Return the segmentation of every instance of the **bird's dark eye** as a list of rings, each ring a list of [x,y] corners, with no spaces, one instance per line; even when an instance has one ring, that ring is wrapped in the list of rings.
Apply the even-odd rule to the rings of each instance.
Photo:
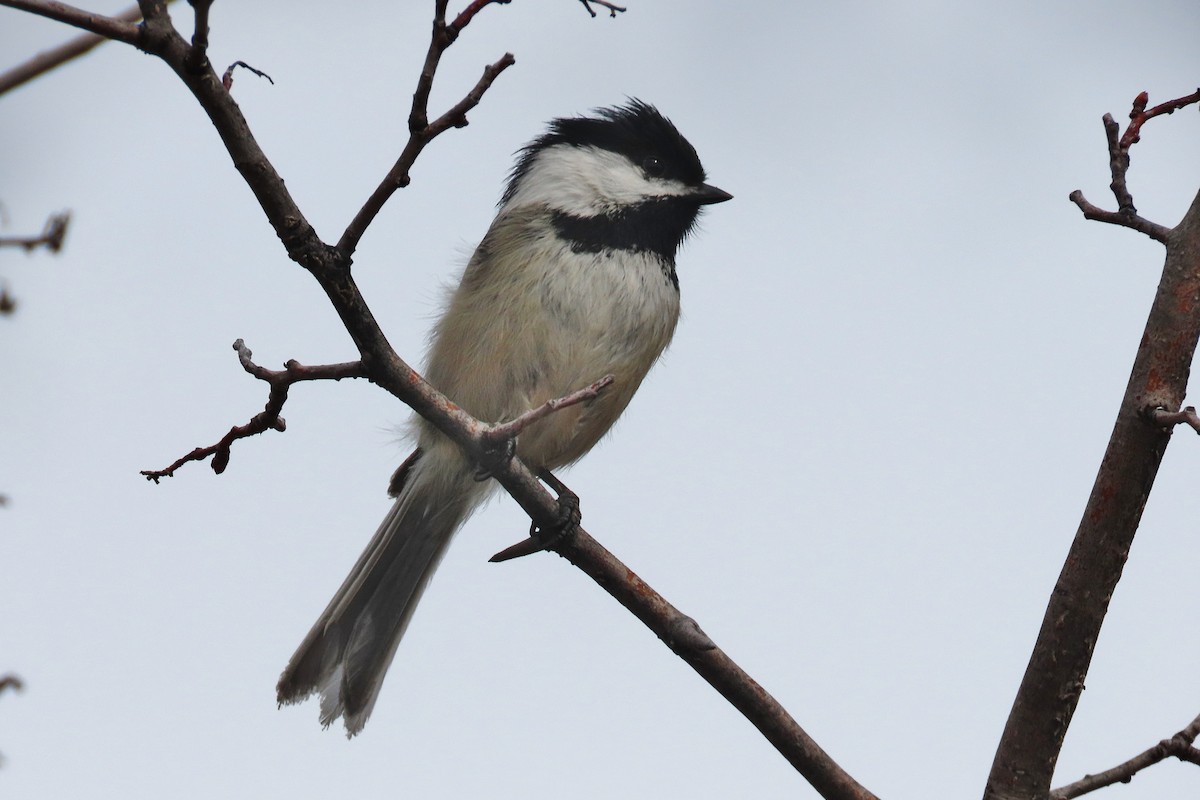
[[[665,162],[661,159],[653,155],[649,155],[643,159],[641,165],[644,172],[648,177],[657,178],[661,177],[665,174],[666,168]]]

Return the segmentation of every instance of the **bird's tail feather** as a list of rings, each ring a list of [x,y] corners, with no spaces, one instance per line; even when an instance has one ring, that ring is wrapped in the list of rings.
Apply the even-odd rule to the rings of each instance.
[[[455,531],[487,492],[485,486],[474,481],[461,459],[436,459],[426,453],[413,464],[397,500],[351,572],[289,662],[278,683],[277,695],[280,705],[300,702],[316,692],[321,693],[320,720],[326,726],[343,716],[348,737],[361,731],[374,705],[384,677],[420,597]]]

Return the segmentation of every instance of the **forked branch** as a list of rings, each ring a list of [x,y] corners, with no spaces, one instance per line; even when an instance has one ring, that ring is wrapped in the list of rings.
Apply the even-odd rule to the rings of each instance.
[[[1148,93],[1142,92],[1134,99],[1129,116],[1131,120],[1123,135],[1111,114],[1105,114],[1103,120],[1108,146],[1111,181],[1110,186],[1118,205],[1117,211],[1108,211],[1090,203],[1079,189],[1069,194],[1069,199],[1079,207],[1087,219],[1128,227],[1143,233],[1155,240],[1164,243],[1171,229],[1150,221],[1139,215],[1128,187],[1127,176],[1130,165],[1130,147],[1140,141],[1141,128],[1147,121],[1162,115],[1170,114],[1179,109],[1200,101],[1200,89],[1194,94],[1175,99],[1148,109]]]
[[[294,360],[289,360],[282,371],[269,370],[252,362],[252,353],[241,338],[233,343],[242,366],[249,374],[268,383],[270,387],[268,400],[263,411],[258,413],[246,424],[232,427],[216,444],[196,448],[161,470],[142,470],[141,474],[155,483],[165,477],[172,477],[179,468],[189,462],[212,458],[211,467],[215,473],[221,474],[228,465],[232,446],[235,441],[262,433],[268,430],[286,431],[286,422],[280,415],[292,384],[304,381],[323,380],[364,377],[361,362],[350,362],[330,365],[306,366]]]
[[[512,53],[506,53],[496,62],[486,67],[480,79],[465,97],[431,123],[428,118],[428,103],[434,80],[442,55],[457,39],[460,32],[482,8],[492,3],[508,0],[476,0],[450,24],[445,23],[447,0],[437,0],[431,39],[414,94],[408,121],[409,135],[407,142],[396,162],[347,227],[337,245],[337,250],[346,260],[352,256],[363,234],[391,196],[411,182],[410,170],[425,146],[447,129],[464,127],[468,124],[467,113],[477,105],[501,72],[516,63]]]

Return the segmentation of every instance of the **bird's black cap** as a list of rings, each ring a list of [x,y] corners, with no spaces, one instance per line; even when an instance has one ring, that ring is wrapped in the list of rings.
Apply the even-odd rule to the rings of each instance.
[[[678,180],[687,185],[699,187],[705,183],[706,174],[695,149],[670,121],[653,106],[638,99],[631,99],[624,105],[596,110],[589,116],[559,118],[552,121],[547,132],[522,148],[501,202],[510,200],[525,174],[529,171],[538,153],[549,147],[562,144],[580,147],[594,147],[624,155],[652,177]],[[728,197],[718,199],[714,196],[706,202],[717,202]]]

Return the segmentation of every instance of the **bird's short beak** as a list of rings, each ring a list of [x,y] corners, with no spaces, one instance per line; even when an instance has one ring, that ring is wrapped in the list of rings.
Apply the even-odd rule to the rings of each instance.
[[[727,192],[714,186],[706,184],[702,184],[691,197],[702,205],[719,203],[727,201],[734,197]]]

